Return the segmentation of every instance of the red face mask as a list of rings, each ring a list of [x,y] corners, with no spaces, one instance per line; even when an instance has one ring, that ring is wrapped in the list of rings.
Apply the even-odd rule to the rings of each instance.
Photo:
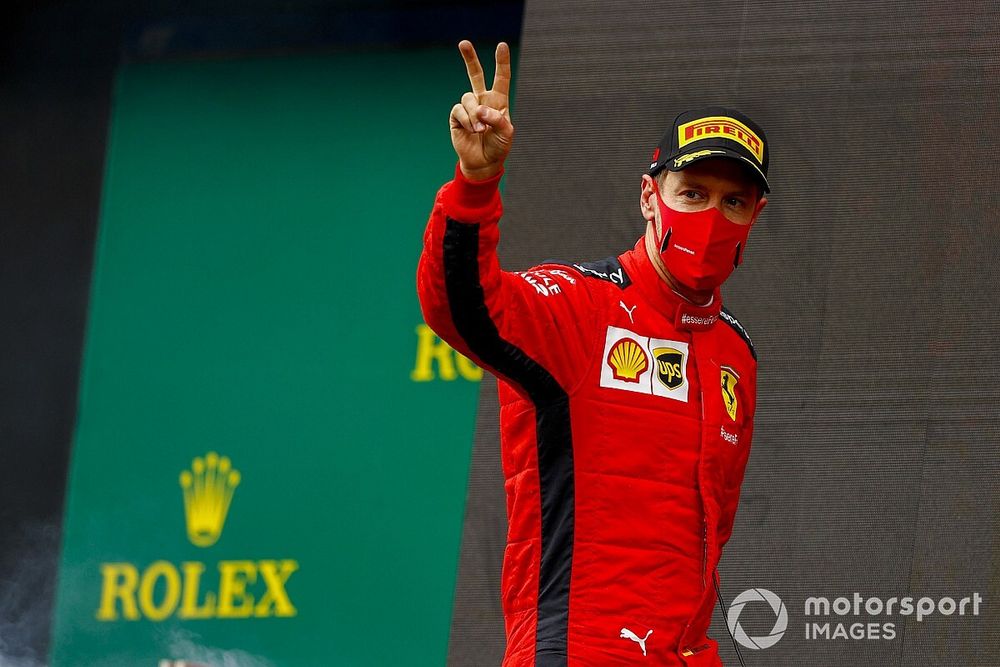
[[[722,212],[715,207],[696,212],[683,212],[672,209],[662,201],[654,178],[653,187],[661,217],[663,236],[656,238],[659,253],[667,269],[680,283],[697,291],[709,291],[721,285],[741,262],[751,224],[739,224],[729,221]]]

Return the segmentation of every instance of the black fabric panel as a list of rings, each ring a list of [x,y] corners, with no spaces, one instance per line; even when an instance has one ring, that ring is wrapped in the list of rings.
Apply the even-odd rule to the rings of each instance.
[[[542,517],[536,645],[536,666],[566,667],[570,587],[574,542],[575,490],[571,428],[568,395],[555,401],[540,405],[536,403],[536,429]]]
[[[756,351],[751,339],[743,325],[738,321],[729,309],[723,306],[720,315],[720,320],[734,330],[745,342],[751,354],[756,361],[757,358]]]
[[[631,284],[631,279],[616,256],[613,256],[599,260],[584,262],[568,262],[560,260],[544,260],[542,264],[553,263],[571,267],[586,277],[611,282],[623,290]]]
[[[445,280],[451,314],[456,330],[473,352],[484,362],[526,390],[535,406],[537,450],[541,504],[541,545],[537,609],[536,654],[539,665],[565,665],[568,627],[568,612],[573,550],[575,492],[569,399],[554,377],[521,349],[501,337],[486,305],[479,270],[479,226],[448,219],[443,243]]]

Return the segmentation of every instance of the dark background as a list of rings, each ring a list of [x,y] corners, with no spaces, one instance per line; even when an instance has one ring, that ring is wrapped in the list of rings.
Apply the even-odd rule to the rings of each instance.
[[[997,3],[869,2],[808,3],[766,0],[665,3],[578,3],[540,0],[527,2],[519,70],[515,144],[508,162],[502,248],[505,268],[521,269],[552,256],[572,261],[602,258],[629,248],[645,227],[638,208],[640,177],[659,138],[678,111],[713,104],[737,107],[763,125],[771,144],[770,202],[750,238],[745,262],[723,289],[724,302],[748,329],[760,358],[756,429],[734,533],[718,568],[727,601],[753,586],[774,591],[788,605],[789,629],[779,644],[763,651],[742,650],[748,665],[996,665],[1000,639],[1000,511],[1000,389],[996,380],[1000,351],[1000,179],[994,158],[1000,146],[995,129],[1000,121],[1000,20]],[[502,618],[489,596],[498,586],[504,522],[494,386],[484,383],[453,628],[452,657],[455,665],[495,664],[503,649]],[[897,622],[895,640],[804,640],[803,605],[807,596],[849,597],[856,591],[865,596],[984,596],[980,617],[878,618]],[[741,622],[751,635],[769,633],[776,617],[748,608]],[[719,611],[709,634],[719,641],[725,664],[738,664]],[[816,619],[851,624],[854,616]]]

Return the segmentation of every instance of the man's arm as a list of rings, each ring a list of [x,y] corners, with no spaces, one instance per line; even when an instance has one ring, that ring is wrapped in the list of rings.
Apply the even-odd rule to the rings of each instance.
[[[449,119],[451,139],[458,158],[454,179],[439,189],[424,236],[424,245],[417,272],[417,289],[426,323],[453,347],[496,375],[505,377],[534,398],[555,398],[570,391],[587,370],[596,314],[588,288],[579,274],[555,265],[523,272],[507,272],[500,269],[496,253],[502,207],[498,184],[515,135],[509,112],[510,55],[508,46],[501,42],[496,49],[496,71],[492,89],[486,90],[483,71],[472,44],[465,39],[459,44],[472,88],[453,106]]]
[[[594,344],[596,307],[584,278],[570,268],[550,264],[522,272],[502,271],[496,254],[502,205],[497,185],[503,171],[484,181],[469,181],[457,167],[454,179],[439,189],[424,236],[424,245],[417,270],[417,288],[425,321],[450,345],[493,373],[505,377],[530,395],[544,396],[553,391],[570,391],[587,370]]]

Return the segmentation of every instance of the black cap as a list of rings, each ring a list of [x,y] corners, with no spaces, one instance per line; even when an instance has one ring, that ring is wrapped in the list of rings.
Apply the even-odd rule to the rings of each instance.
[[[770,192],[766,177],[769,159],[769,148],[762,128],[745,115],[733,109],[721,107],[709,107],[683,112],[676,117],[671,128],[664,136],[655,150],[647,173],[652,176],[664,168],[673,171],[678,171],[699,160],[712,157],[729,157],[749,166],[760,182],[765,192]]]

